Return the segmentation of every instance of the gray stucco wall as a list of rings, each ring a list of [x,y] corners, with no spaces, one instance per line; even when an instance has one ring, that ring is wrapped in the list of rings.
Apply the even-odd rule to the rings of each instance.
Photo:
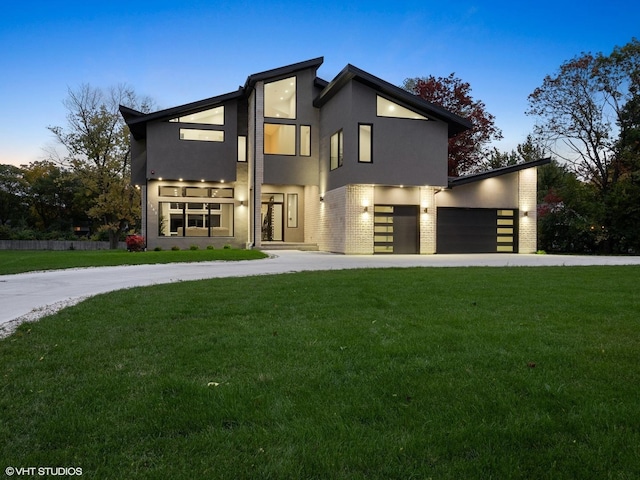
[[[152,179],[157,179],[161,177],[167,179],[176,179],[180,178],[196,180],[203,179],[210,181],[235,181],[236,177],[237,147],[237,101],[225,102],[225,126],[202,125],[163,121],[159,121],[148,124],[147,129],[147,156],[146,177]],[[224,130],[224,142],[193,141],[180,139],[180,128],[216,130]]]
[[[321,188],[327,191],[348,184],[376,184],[421,186],[428,185],[445,186],[447,182],[447,169],[448,128],[445,122],[379,117],[376,113],[376,91],[359,82],[353,80],[323,106],[321,117]],[[358,123],[368,123],[373,125],[373,163],[358,163]],[[331,135],[340,129],[344,131],[344,165],[329,172],[329,145]]]
[[[435,197],[437,206],[448,207],[479,208],[518,208],[518,187],[519,185],[518,172],[496,177],[495,177],[445,190],[437,193]]]

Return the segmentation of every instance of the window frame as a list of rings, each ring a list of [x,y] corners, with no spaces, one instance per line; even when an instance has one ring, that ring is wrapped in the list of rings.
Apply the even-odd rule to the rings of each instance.
[[[343,166],[344,162],[344,132],[342,128],[331,135],[330,140],[329,156],[330,158],[330,171],[335,170]],[[334,136],[337,141],[337,156],[333,156],[334,142]],[[334,163],[334,158],[336,159],[335,164]]]
[[[300,125],[299,131],[300,135],[299,146],[299,156],[304,157],[311,157],[311,139],[312,129],[311,125],[306,125],[302,124],[304,125]],[[308,129],[308,138],[308,142],[303,142],[303,129]],[[305,149],[307,153],[303,153],[303,144],[306,148]],[[305,141],[306,139],[307,137],[305,137]]]
[[[373,123],[358,123],[358,163],[373,163]],[[362,127],[369,127],[369,160],[362,160]]]
[[[270,81],[263,84],[263,106],[264,118],[284,120],[297,120],[297,110],[298,106],[297,97],[297,75],[291,76]],[[272,116],[268,114],[268,110],[271,108],[267,108],[267,86],[280,82],[285,82],[287,81],[293,81],[294,94],[293,95],[294,106],[292,114],[294,116]]]
[[[280,123],[276,123],[264,121],[263,126],[263,149],[264,155],[294,156],[296,156],[297,148],[297,126],[294,124]],[[285,127],[289,127],[293,129],[293,146],[289,153],[273,152],[267,152],[267,139],[266,130],[267,125],[277,126],[281,128]]]

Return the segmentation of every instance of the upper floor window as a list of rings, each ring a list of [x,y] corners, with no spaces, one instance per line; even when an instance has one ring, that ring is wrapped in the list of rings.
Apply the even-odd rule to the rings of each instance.
[[[264,86],[264,116],[272,118],[296,119],[296,77],[291,77],[282,80],[266,83]]]
[[[240,162],[246,162],[247,160],[247,137],[245,136],[238,136],[238,150],[237,161]]]
[[[205,141],[214,142],[224,142],[224,131],[214,130],[188,129],[182,128],[180,130],[180,139],[183,140]]]
[[[344,150],[343,141],[343,132],[344,131],[340,130],[331,136],[330,143],[330,169],[333,170],[343,165],[343,154]]]
[[[265,123],[264,126],[264,153],[267,154],[290,155],[296,155],[296,125],[275,124]]]
[[[358,161],[368,163],[372,162],[372,132],[373,126],[370,124],[359,124],[358,155]]]
[[[305,125],[300,125],[300,156],[311,156],[311,126]]]
[[[213,125],[224,125],[224,106],[218,106],[218,107],[176,118],[170,120],[170,122],[191,123]]]
[[[411,119],[428,120],[428,118],[415,112],[396,103],[377,95],[377,116],[385,117],[402,118]]]

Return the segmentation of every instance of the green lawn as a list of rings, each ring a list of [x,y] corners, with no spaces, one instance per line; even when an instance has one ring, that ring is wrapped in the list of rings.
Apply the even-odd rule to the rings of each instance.
[[[14,335],[0,341],[0,467],[81,466],[84,478],[109,479],[267,479],[640,479],[640,267],[561,267],[553,268],[427,268],[317,272],[187,282],[121,291],[95,297],[36,323],[22,325]]]
[[[243,260],[265,258],[265,253],[256,250],[223,249],[205,250],[197,250],[130,252],[119,250],[77,251],[0,250],[0,275],[7,274],[21,273],[29,271],[98,266],[129,265],[180,262],[195,262],[219,260]]]

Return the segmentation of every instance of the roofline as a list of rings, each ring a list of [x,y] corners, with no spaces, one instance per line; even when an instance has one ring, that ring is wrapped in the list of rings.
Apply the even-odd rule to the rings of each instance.
[[[157,120],[170,119],[211,107],[222,104],[228,101],[240,98],[245,95],[241,88],[237,91],[209,98],[146,114],[122,105],[121,104],[119,109],[123,117],[135,139],[142,139],[146,134],[146,130],[144,126],[147,122]]]
[[[453,188],[459,186],[491,178],[516,172],[527,169],[545,165],[551,163],[551,157],[545,158],[513,165],[498,168],[487,171],[469,175],[457,177],[449,177],[448,184],[449,188]]]
[[[411,107],[425,113],[430,116],[446,122],[449,126],[448,133],[450,137],[472,128],[472,124],[470,121],[405,90],[381,79],[350,64],[348,64],[323,90],[313,102],[315,107],[321,107],[329,101],[343,87],[349,82],[354,79],[371,87],[378,91],[401,101]]]
[[[324,61],[324,57],[318,57],[316,58],[269,70],[253,74],[248,77],[245,83],[244,90],[248,92],[254,87],[257,82],[272,78],[291,74],[297,71],[312,68],[318,69]]]

